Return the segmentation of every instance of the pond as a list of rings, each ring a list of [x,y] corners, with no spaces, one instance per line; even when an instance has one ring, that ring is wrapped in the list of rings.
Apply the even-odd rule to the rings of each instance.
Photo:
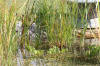
[[[66,59],[66,61],[62,61],[50,60],[51,59],[47,60],[38,58],[32,59],[27,58],[29,59],[25,59],[17,58],[17,63],[14,65],[19,66],[94,66],[92,65],[96,66],[94,65],[99,65],[99,62],[98,64],[90,62],[91,61],[86,62],[82,61],[79,61],[75,59],[71,59],[71,60]]]
[[[31,53],[27,52],[25,56],[27,57],[24,58],[22,53],[20,49],[18,49],[18,51],[17,55],[15,59],[16,60],[15,65],[16,66],[68,66],[66,65],[71,66],[80,66],[82,65],[86,66],[90,66],[95,65],[93,66],[98,65],[100,64],[100,63],[95,63],[95,59],[94,58],[93,63],[91,60],[85,61],[82,59],[83,60],[79,60],[75,58],[69,58],[71,59],[65,58],[65,60],[60,60],[60,61],[54,58],[53,59],[49,58],[51,59],[47,58],[49,59],[41,58],[37,57],[39,58],[35,57],[37,58],[33,58],[29,55],[26,55]],[[86,45],[91,44],[99,44],[100,42],[97,38],[95,39],[85,39],[85,41],[84,41]],[[95,20],[93,19],[92,21],[91,19],[89,25],[90,23],[90,27],[88,28],[93,27],[94,29],[95,26],[98,27],[97,25],[99,25],[94,23]],[[87,2],[91,2],[89,1],[94,2],[95,2],[98,0],[90,0]],[[87,0],[80,1],[82,0],[78,0],[78,2],[84,2]],[[20,0],[22,1],[18,3],[21,3],[22,5],[23,0]],[[80,41],[76,40],[78,41],[76,42],[80,44]],[[60,56],[59,53],[58,56]],[[26,51],[25,49],[24,51]],[[63,59],[63,56],[62,57]]]
[[[59,54],[57,54],[57,56],[61,56],[60,59],[62,60],[58,60],[58,58],[50,58],[50,56],[49,54],[48,57],[47,56],[47,55],[44,55],[44,53],[42,58],[42,56],[40,57],[34,57],[30,55],[29,51],[28,51],[24,49],[25,54],[26,52],[25,57],[23,56],[21,51],[19,48],[18,51],[17,55],[15,59],[17,61],[14,62],[16,66],[91,66],[95,65],[93,66],[97,65],[98,66],[100,64],[97,59],[90,59],[86,60],[83,58],[74,57],[70,57],[72,55],[71,53],[71,55],[66,53],[67,54],[63,54],[62,56]],[[85,39],[85,44],[87,45],[94,44],[98,44],[98,41],[100,40],[96,39]],[[76,42],[80,44],[79,40],[76,40],[78,41]],[[68,54],[69,57],[66,57]],[[46,57],[47,57],[46,59],[45,57]]]

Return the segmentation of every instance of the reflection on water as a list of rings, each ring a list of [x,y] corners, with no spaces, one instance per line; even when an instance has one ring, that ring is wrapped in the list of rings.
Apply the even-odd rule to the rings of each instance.
[[[23,66],[23,57],[22,53],[20,49],[18,49],[17,60],[17,62],[18,66]]]
[[[71,64],[67,62],[65,63],[59,62],[52,60],[51,61],[49,60],[37,59],[29,60],[27,58],[25,62],[25,60],[19,61],[17,61],[17,66],[64,66],[68,65],[68,66],[72,66],[73,64],[70,65]]]
[[[57,60],[46,60],[37,58],[33,59],[27,58],[24,59],[22,53],[20,49],[18,49],[17,60],[17,66],[67,66],[65,65],[72,66],[72,64],[70,65],[70,63],[68,62],[65,63],[56,61]]]
[[[85,65],[85,66],[91,66],[92,65],[93,66],[93,64],[92,63],[84,62],[84,61],[77,61],[76,59],[72,59],[71,61],[70,60],[66,59],[66,61],[63,62],[63,61],[56,61],[56,59],[55,60],[53,59],[53,60],[50,60],[50,59],[49,60],[39,59],[39,58],[35,58],[34,60],[33,58],[29,58],[30,56],[29,52],[26,52],[26,50],[24,50],[26,53],[25,54],[26,56],[25,56],[26,58],[23,58],[23,56],[22,53],[20,49],[18,49],[18,54],[17,54],[17,66],[82,66]],[[85,43],[87,45],[88,44],[90,45],[91,44],[91,45],[94,45],[95,44],[95,45],[98,45],[100,43],[100,40],[96,38],[95,39],[85,39]],[[94,65],[95,65],[95,64]]]
[[[100,39],[96,38],[91,38],[93,39],[85,39],[85,44],[92,45],[100,46],[99,42],[100,44]]]
[[[54,60],[50,60],[38,59],[30,59],[32,60],[28,59],[23,59],[25,60],[19,61],[21,62],[17,61],[17,66],[99,66],[99,64],[91,64],[93,63],[89,64],[91,63],[81,62],[80,60],[80,62],[76,60],[63,62],[58,61]]]

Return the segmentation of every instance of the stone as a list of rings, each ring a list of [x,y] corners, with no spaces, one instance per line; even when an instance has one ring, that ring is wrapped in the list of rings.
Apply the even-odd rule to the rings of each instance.
[[[100,39],[96,38],[91,38],[93,39],[85,39],[85,44],[89,45],[93,45],[100,46]]]
[[[30,41],[35,41],[36,37],[36,31],[37,25],[34,23],[30,26],[29,31],[29,35]]]
[[[29,29],[30,33],[35,33],[36,32],[36,28],[37,26],[34,22],[30,27]]]
[[[78,18],[77,24],[77,28],[85,29],[83,28],[91,29],[95,29],[100,28],[99,18],[92,18],[94,19],[87,20],[87,23],[84,19],[82,23],[80,18],[80,21]],[[84,23],[84,24],[83,25],[83,23]]]
[[[17,21],[16,26],[16,32],[20,37],[22,34],[22,28],[23,30],[22,25],[22,21]]]
[[[43,42],[46,42],[47,40],[47,33],[44,31],[42,31],[40,37]]]
[[[99,33],[100,29],[94,29],[92,30],[86,30],[85,35],[84,33],[85,38],[89,39],[94,38],[99,38],[100,34]],[[79,38],[83,36],[82,32],[83,30],[84,29],[81,29],[77,30],[77,37]]]
[[[31,24],[33,25],[30,25],[28,30],[29,36],[29,40],[31,41],[35,41],[36,33],[36,27],[37,27],[35,23]],[[22,25],[22,21],[18,21],[16,24],[16,33],[17,33],[19,37],[21,37],[23,28]]]
[[[100,27],[99,22],[99,18],[93,18],[95,19],[90,19],[89,26],[90,24],[90,28],[99,28]]]

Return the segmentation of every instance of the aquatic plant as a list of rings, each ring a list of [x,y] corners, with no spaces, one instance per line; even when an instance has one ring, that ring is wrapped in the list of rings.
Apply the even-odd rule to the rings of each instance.
[[[17,10],[16,5],[16,1],[14,1],[10,2],[10,5],[7,4],[8,1],[0,0],[0,3],[3,3],[1,4],[0,5],[0,48],[1,46],[0,51],[0,55],[1,59],[0,60],[2,64],[0,64],[2,66],[13,66],[13,63],[11,62],[14,62],[14,57],[16,57],[16,53],[18,48],[18,42],[17,44],[18,37],[17,37],[15,28],[17,16],[16,15]]]
[[[9,9],[7,8],[6,4],[4,4],[6,2],[1,2],[5,5],[3,6],[4,5],[0,5],[4,8],[1,8],[0,13],[1,14],[0,21],[0,31],[1,39],[0,40],[1,44],[0,42],[2,49],[0,51],[2,54],[0,55],[1,57],[2,66],[5,66],[10,65],[11,66],[11,63],[13,58],[10,57],[14,57],[15,53],[16,55],[16,51],[17,47],[16,49],[17,45],[16,39],[15,28],[14,30],[15,26],[16,18],[15,14],[16,10],[15,7],[15,3],[13,3]]]
[[[90,50],[86,51],[86,55],[91,58],[91,57],[95,57],[99,56],[100,51],[100,47],[98,46],[93,45],[88,47],[89,49]]]
[[[32,9],[31,10],[31,15],[34,15],[34,12],[36,16],[36,20],[35,20],[38,27],[38,33],[39,31],[37,45],[39,46],[43,46],[48,44],[49,46],[53,46],[55,45],[59,47],[60,48],[62,48],[64,46],[69,46],[73,43],[71,41],[73,38],[73,32],[75,29],[75,25],[76,27],[75,22],[78,20],[76,19],[78,14],[77,3],[71,4],[70,5],[67,1],[63,0],[65,1],[58,0],[52,1],[54,0],[38,0],[40,1],[35,1],[35,2]],[[40,36],[42,32],[46,32],[47,34],[47,42],[45,43],[42,41],[41,40],[39,34]]]
[[[51,47],[47,53],[49,54],[53,54],[60,53],[60,49],[58,47],[54,46],[52,49]]]
[[[80,29],[77,27],[78,23],[78,18],[81,20],[79,21],[82,25],[82,29],[83,29],[82,33],[82,37],[80,37],[81,41],[79,45],[80,48],[85,48],[84,45],[85,45],[84,43],[85,35],[84,35],[87,29],[88,12],[90,7],[90,4],[88,7],[87,3],[84,3],[84,5],[79,4],[79,6],[77,2],[69,2],[66,0],[26,0],[24,3],[24,5],[18,8],[16,5],[16,2],[13,0],[13,1],[9,7],[6,4],[4,0],[0,0],[0,54],[2,65],[3,66],[13,66],[13,64],[12,63],[14,59],[12,59],[16,56],[16,52],[18,48],[19,50],[18,46],[22,46],[22,48],[24,44],[26,49],[31,53],[38,55],[42,54],[42,51],[39,51],[39,50],[44,49],[44,50],[48,50],[47,53],[50,54],[63,53],[67,51],[62,48],[66,48],[68,49],[67,52],[69,51],[70,53],[71,48],[75,47],[74,43],[75,44],[76,44],[75,42],[77,39],[77,29]],[[36,23],[37,26],[36,31],[36,40],[32,43],[35,45],[30,45],[29,39],[29,35],[27,31],[29,30],[29,26],[33,24],[34,23]],[[18,38],[17,34],[16,36],[15,24],[16,26],[16,21],[18,21],[21,20],[22,22],[23,29],[24,29],[22,34],[21,41],[20,43],[17,42]],[[99,50],[99,49],[97,46],[96,48],[93,46],[89,47],[89,53],[86,54],[89,56],[94,56],[98,54]],[[84,49],[80,49],[81,51],[79,52],[84,53],[85,50]],[[26,37],[27,34],[27,39]],[[20,44],[22,45],[17,45]],[[38,50],[36,49],[40,49]]]

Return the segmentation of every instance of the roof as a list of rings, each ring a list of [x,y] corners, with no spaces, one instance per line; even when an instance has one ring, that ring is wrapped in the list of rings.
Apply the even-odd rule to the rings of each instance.
[[[100,2],[100,0],[69,0],[69,1],[81,3],[86,3],[84,2],[91,3]]]

